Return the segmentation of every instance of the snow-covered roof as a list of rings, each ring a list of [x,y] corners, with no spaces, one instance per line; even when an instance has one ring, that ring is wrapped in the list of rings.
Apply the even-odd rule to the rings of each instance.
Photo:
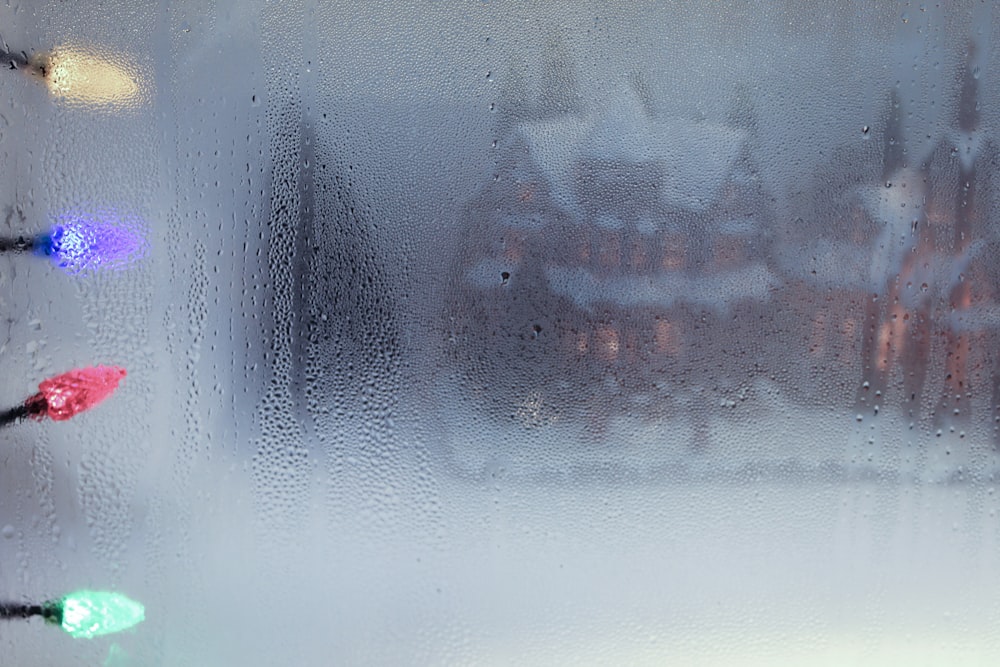
[[[663,204],[671,209],[702,210],[712,203],[730,171],[746,138],[743,130],[720,124],[676,118],[658,119],[647,114],[633,92],[618,97],[615,103],[595,113],[566,115],[558,118],[522,123],[517,131],[528,147],[530,155],[551,185],[553,199],[570,209],[578,205],[573,182],[573,164],[588,160],[612,160],[639,164],[654,162],[662,165],[666,177],[659,195]]]

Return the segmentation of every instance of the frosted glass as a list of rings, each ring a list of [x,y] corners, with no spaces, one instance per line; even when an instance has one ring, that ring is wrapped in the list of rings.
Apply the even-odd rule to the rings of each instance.
[[[0,413],[0,604],[37,605],[80,589],[121,593],[143,605],[145,620],[118,634],[78,640],[37,618],[0,620],[0,662],[23,665],[621,664],[788,665],[991,664],[1000,658],[1000,498],[1000,292],[998,26],[991,4],[782,3],[427,2],[28,2],[0,8],[5,70],[0,97],[0,312]],[[65,421],[35,420],[24,406],[47,378],[100,364],[127,370],[114,394]]]

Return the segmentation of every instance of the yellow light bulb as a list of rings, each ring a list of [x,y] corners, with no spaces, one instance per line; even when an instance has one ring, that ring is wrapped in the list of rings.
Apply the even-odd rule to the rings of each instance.
[[[100,109],[111,109],[116,110],[139,107],[146,97],[142,79],[136,66],[122,58],[100,54],[93,49],[75,46],[65,46],[32,58],[32,71],[43,78],[45,84],[55,98],[68,104]]]

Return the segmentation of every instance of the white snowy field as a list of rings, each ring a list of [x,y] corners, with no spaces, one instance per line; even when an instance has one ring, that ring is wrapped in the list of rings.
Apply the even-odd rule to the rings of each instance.
[[[282,531],[261,526],[238,473],[220,471],[200,513],[188,514],[159,496],[162,513],[187,515],[181,534],[151,554],[157,534],[136,534],[123,555],[124,588],[147,603],[147,621],[132,633],[82,644],[33,624],[4,626],[5,652],[13,664],[95,664],[113,651],[116,665],[323,664],[332,656],[352,664],[614,664],[785,665],[988,664],[1000,654],[995,593],[1000,582],[998,498],[993,487],[876,484],[658,483],[629,488],[591,483],[557,488],[518,484],[499,475],[478,482],[439,483],[432,507],[384,498],[379,512],[363,501],[335,520],[321,510],[328,480],[316,478],[312,509]],[[87,552],[52,544],[71,570],[87,571]],[[41,573],[54,580],[70,578],[63,572]]]

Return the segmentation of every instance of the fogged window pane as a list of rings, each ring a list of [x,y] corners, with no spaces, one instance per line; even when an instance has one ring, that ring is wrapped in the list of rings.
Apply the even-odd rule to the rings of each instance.
[[[0,146],[4,159],[0,347],[4,372],[0,520],[0,636],[10,664],[150,665],[255,664],[989,664],[996,659],[1000,560],[996,483],[1000,426],[997,191],[997,20],[989,3],[948,5],[679,3],[619,8],[603,3],[315,3],[70,3],[2,8],[7,72],[0,104]],[[69,632],[117,629],[106,619],[89,626],[72,591],[119,592],[144,605],[144,620],[128,630],[82,640]]]

